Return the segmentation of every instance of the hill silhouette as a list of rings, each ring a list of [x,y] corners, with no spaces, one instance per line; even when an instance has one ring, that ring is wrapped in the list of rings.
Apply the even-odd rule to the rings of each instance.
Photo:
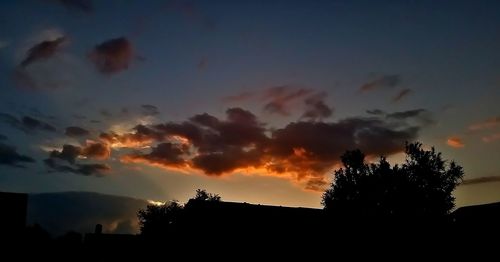
[[[117,233],[134,234],[138,232],[137,211],[147,206],[148,202],[144,200],[127,197],[88,192],[60,192],[58,193],[52,193],[30,194],[28,204],[28,214],[27,218],[28,224],[38,224],[54,236],[58,236],[64,234],[70,230],[84,233],[89,232],[93,232],[96,224],[102,224],[104,233]]]

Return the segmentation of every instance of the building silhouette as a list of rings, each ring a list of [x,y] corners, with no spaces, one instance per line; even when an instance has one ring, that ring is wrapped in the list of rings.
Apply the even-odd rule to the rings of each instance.
[[[24,230],[26,226],[27,209],[28,199],[28,195],[23,193],[14,193],[0,192],[0,207],[2,208],[2,212],[0,215],[0,232],[3,232],[2,236],[8,236],[17,235],[21,234]]]

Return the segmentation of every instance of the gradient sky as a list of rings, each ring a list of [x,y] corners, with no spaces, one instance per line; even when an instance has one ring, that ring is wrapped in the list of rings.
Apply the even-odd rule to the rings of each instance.
[[[220,194],[225,200],[280,205],[320,207],[321,192],[329,182],[343,151],[360,147],[372,158],[387,154],[393,162],[401,161],[405,141],[420,141],[427,147],[435,146],[446,159],[455,160],[465,168],[465,182],[456,192],[458,206],[500,201],[500,41],[500,1],[169,1],[7,0],[0,4],[0,191],[28,192],[90,191],[155,200],[177,199],[184,202],[198,187]]]

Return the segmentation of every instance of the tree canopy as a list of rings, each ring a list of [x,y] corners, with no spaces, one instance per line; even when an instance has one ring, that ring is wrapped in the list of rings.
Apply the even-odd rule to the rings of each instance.
[[[441,153],[436,152],[434,148],[428,150],[424,150],[421,143],[407,143],[405,151],[406,155],[406,160],[401,166],[397,165],[391,166],[385,157],[381,157],[378,162],[370,164],[365,163],[365,155],[359,150],[347,151],[341,158],[344,167],[334,171],[334,179],[330,187],[323,195],[322,203],[325,209],[341,216],[376,216],[409,217],[417,218],[443,216],[449,213],[454,207],[454,198],[452,193],[463,177],[463,169],[453,161],[448,162],[442,159]]]
[[[139,210],[138,215],[139,223],[142,236],[155,237],[164,236],[170,231],[172,231],[183,215],[185,206],[176,201],[170,201],[160,205],[152,204],[147,206],[144,210]],[[206,190],[198,189],[195,196],[187,202],[200,202],[200,201],[217,202],[221,201],[221,197],[217,194],[208,193]]]

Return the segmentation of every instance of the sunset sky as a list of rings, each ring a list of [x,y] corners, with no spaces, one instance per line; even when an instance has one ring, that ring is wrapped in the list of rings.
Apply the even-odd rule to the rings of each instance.
[[[360,148],[372,160],[384,154],[394,163],[403,162],[404,141],[421,141],[427,149],[433,146],[447,159],[457,161],[465,169],[465,181],[456,192],[458,206],[500,201],[500,1],[329,1],[253,0],[159,1],[21,0],[0,0],[0,191],[31,192],[89,191],[159,201],[174,199],[185,201],[198,187],[220,194],[224,200],[278,205],[320,207],[321,193],[330,183],[332,171],[339,166],[339,157],[345,150]]]

